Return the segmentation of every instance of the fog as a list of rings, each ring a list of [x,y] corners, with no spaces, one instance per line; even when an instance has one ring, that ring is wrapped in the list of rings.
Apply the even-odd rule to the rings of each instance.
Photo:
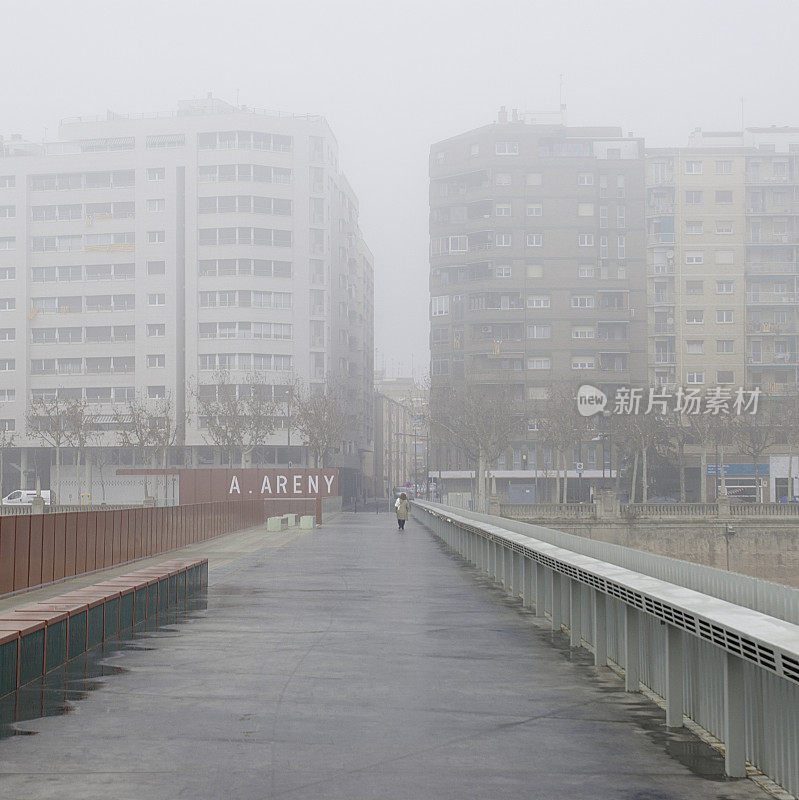
[[[795,36],[799,7],[791,1],[642,3],[638,2],[408,2],[391,6],[364,2],[229,2],[221,4],[143,0],[133,3],[104,1],[4,3],[2,132],[19,132],[35,140],[56,138],[58,119],[70,115],[173,110],[179,101],[210,92],[232,102],[284,111],[318,113],[327,117],[339,141],[342,167],[359,197],[362,231],[376,258],[376,366],[395,374],[424,373],[428,362],[427,160],[430,143],[495,120],[499,105],[530,111],[556,111],[560,97],[561,77],[569,124],[618,125],[657,146],[684,144],[691,128],[734,129],[740,127],[742,106],[746,125],[797,124]]]

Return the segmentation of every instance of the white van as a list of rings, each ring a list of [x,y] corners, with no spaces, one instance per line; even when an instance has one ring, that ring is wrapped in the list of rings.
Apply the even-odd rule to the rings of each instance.
[[[5,497],[2,501],[4,505],[32,505],[33,500],[36,496],[36,490],[15,490]],[[50,505],[50,490],[42,490],[41,495],[46,505]]]

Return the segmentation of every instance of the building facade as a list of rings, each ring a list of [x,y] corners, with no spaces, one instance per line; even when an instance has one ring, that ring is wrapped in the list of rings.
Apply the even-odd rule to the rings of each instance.
[[[323,117],[283,115],[234,106],[210,97],[181,105],[175,114],[66,119],[61,124],[58,142],[36,145],[13,138],[3,140],[0,172],[0,425],[17,430],[23,485],[35,471],[46,480],[49,453],[35,461],[38,442],[27,434],[25,416],[32,397],[81,398],[91,405],[101,446],[116,445],[112,411],[135,397],[173,397],[181,427],[175,459],[201,467],[215,462],[194,401],[217,392],[216,375],[223,371],[238,385],[254,374],[272,385],[277,399],[296,378],[311,386],[338,375],[351,382],[354,420],[331,464],[341,468],[342,493],[357,485],[372,444],[373,263],[358,228],[358,201],[339,168],[337,141]],[[305,449],[290,431],[287,416],[278,418],[278,431],[253,456],[263,464],[307,464]],[[122,450],[119,457],[128,464],[133,456]]]
[[[509,388],[521,415],[547,396],[548,387],[557,381],[584,382],[599,386],[612,396],[618,386],[645,383],[647,371],[643,140],[623,135],[620,128],[585,128],[535,124],[514,112],[510,118],[502,109],[498,122],[434,144],[430,156],[430,266],[431,380],[434,386],[466,381]],[[533,419],[499,459],[492,474],[503,480],[531,480],[531,470],[546,473],[552,456],[537,444]],[[469,467],[447,443],[436,443],[430,467],[455,472]],[[600,478],[605,466],[600,445],[588,441],[575,454],[575,460]]]

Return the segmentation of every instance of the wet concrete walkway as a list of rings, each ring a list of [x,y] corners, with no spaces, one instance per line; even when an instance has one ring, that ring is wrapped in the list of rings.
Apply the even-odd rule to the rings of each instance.
[[[626,695],[615,675],[589,666],[587,657],[550,632],[480,573],[453,556],[413,520],[400,535],[391,515],[345,514],[315,531],[228,547],[227,556],[211,562],[207,605],[165,621],[160,629],[137,634],[133,644],[94,655],[103,673],[99,687],[71,706],[70,713],[17,724],[20,735],[0,740],[0,797],[123,800],[314,798],[345,800],[492,800],[501,798],[663,800],[731,800],[768,797],[750,781],[720,781],[721,760],[688,733],[667,734],[660,711],[639,695]]]

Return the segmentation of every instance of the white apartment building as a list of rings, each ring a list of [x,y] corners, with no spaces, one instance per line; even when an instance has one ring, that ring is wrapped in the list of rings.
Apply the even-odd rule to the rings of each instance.
[[[191,410],[196,393],[214,393],[214,376],[221,369],[243,383],[254,372],[275,386],[276,396],[296,378],[310,385],[341,374],[349,379],[360,410],[336,457],[343,493],[359,491],[364,461],[372,447],[373,269],[371,256],[359,233],[357,199],[339,168],[337,140],[323,117],[286,115],[230,105],[211,96],[183,104],[172,114],[116,115],[62,120],[58,142],[35,144],[5,136],[0,149],[0,427],[18,432],[6,488],[29,484],[36,472],[46,486],[51,457],[25,430],[27,403],[35,396],[82,397],[96,408],[96,421],[106,446],[116,445],[112,409],[137,394],[152,398],[172,395],[180,417]],[[305,449],[282,418],[280,428],[254,457],[263,464],[307,464]],[[176,460],[201,467],[214,461],[196,414],[189,413]],[[120,465],[132,464],[132,453],[120,452]],[[14,458],[23,478],[14,477]]]

